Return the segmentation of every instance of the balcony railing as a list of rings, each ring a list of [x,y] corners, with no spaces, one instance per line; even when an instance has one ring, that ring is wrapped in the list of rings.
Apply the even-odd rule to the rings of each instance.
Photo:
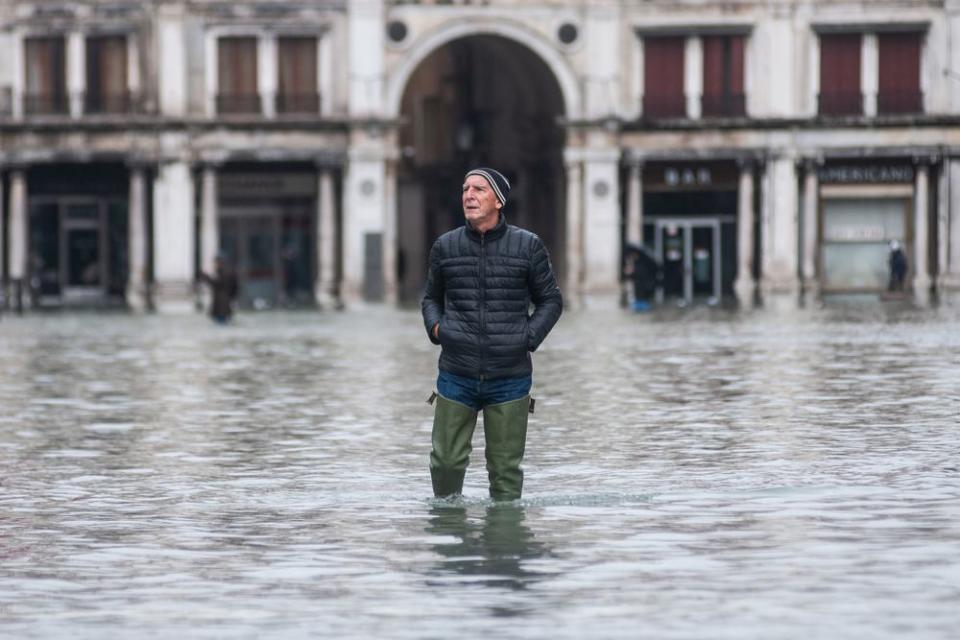
[[[883,114],[909,114],[922,113],[923,109],[923,95],[921,91],[918,90],[914,91],[884,91],[879,93],[877,97],[877,105],[878,113]]]
[[[650,95],[644,95],[643,100],[643,116],[649,118],[682,118],[686,116],[686,101],[683,95],[678,96]]]
[[[745,94],[720,94],[714,95],[704,94],[701,99],[701,112],[704,117],[733,117],[746,115],[745,102]]]
[[[320,96],[318,93],[286,94],[281,94],[276,95],[275,104],[277,114],[290,114],[315,115],[319,113],[320,105]]]
[[[258,114],[262,113],[261,98],[259,94],[218,94],[216,97],[216,109],[218,114],[225,115],[229,115]]]
[[[818,95],[818,113],[821,115],[859,115],[863,113],[863,99],[862,94],[858,91],[836,91],[832,92],[823,92]]]
[[[131,94],[127,92],[115,94],[109,94],[87,93],[84,99],[84,112],[88,114],[117,114],[128,113],[133,110],[133,102]]]
[[[65,115],[69,113],[69,101],[66,94],[24,94],[23,101],[24,113],[28,115]]]

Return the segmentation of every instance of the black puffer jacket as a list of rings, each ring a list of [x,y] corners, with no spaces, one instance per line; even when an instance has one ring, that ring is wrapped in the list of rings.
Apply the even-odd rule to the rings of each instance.
[[[502,214],[497,226],[481,236],[467,224],[443,235],[435,241],[430,253],[428,279],[421,307],[426,330],[431,341],[442,346],[438,368],[451,374],[485,380],[528,375],[532,372],[530,353],[541,344],[562,313],[562,298],[545,245],[535,234],[506,223]],[[432,327],[439,322],[439,341],[433,336]],[[534,306],[533,315],[529,313],[531,302]]]

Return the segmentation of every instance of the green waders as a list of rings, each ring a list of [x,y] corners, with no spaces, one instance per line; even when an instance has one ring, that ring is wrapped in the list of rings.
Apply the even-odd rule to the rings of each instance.
[[[530,396],[525,396],[516,400],[484,407],[484,428],[486,443],[486,456],[491,498],[498,501],[516,500],[521,497],[523,481],[523,472],[520,466],[524,455],[526,435],[530,405]]]
[[[498,501],[518,500],[522,494],[523,473],[520,467],[524,454],[526,434],[531,401],[529,395],[515,400],[483,408],[486,446],[486,456],[491,498]],[[438,497],[460,495],[472,447],[472,439],[478,412],[467,406],[437,395],[432,435],[432,449],[430,457],[430,468],[434,494]]]
[[[430,467],[434,496],[445,497],[461,494],[465,474],[472,448],[471,442],[476,423],[478,412],[465,405],[437,395],[432,435],[432,450],[430,456]]]

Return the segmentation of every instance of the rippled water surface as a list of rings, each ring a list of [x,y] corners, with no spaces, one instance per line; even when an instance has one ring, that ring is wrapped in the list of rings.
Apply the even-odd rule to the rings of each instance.
[[[960,618],[960,312],[867,306],[794,311],[568,312],[536,356],[534,394],[539,399],[528,436],[525,499],[514,505],[493,505],[487,500],[480,428],[462,503],[432,501],[427,463],[432,410],[424,401],[434,384],[436,352],[424,336],[417,313],[376,308],[338,313],[242,314],[234,326],[218,328],[201,316],[56,315],[0,318],[0,636],[15,638],[224,638],[301,637],[480,638],[957,638]]]

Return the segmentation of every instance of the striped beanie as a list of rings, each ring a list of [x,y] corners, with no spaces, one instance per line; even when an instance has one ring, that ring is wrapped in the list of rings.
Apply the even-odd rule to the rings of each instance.
[[[467,172],[465,179],[472,175],[478,175],[484,178],[491,186],[497,198],[501,205],[505,205],[511,187],[509,181],[499,172],[490,168],[480,167],[482,168],[476,168]]]

